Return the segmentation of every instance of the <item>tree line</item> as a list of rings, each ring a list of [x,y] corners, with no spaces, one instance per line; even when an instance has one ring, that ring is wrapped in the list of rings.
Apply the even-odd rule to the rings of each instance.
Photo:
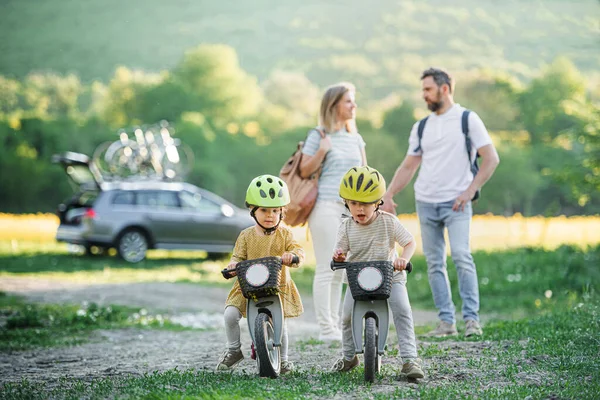
[[[98,81],[86,85],[75,75],[61,75],[51,72],[30,74],[21,80],[0,77],[0,211],[17,213],[54,211],[57,205],[72,193],[64,172],[50,161],[53,154],[69,150],[90,155],[102,142],[117,140],[117,130],[167,120],[175,127],[175,135],[193,149],[196,161],[187,181],[215,192],[239,205],[243,204],[246,187],[251,178],[262,173],[277,174],[281,166],[315,123],[322,90],[301,73],[276,70],[262,82],[240,67],[235,49],[224,45],[201,45],[186,52],[173,69],[152,74],[119,66],[108,83]],[[558,58],[529,82],[522,82],[502,72],[487,70],[454,73],[457,80],[455,100],[479,114],[492,134],[502,161],[495,175],[484,188],[482,198],[475,207],[475,212],[508,215],[519,213],[526,215],[595,214],[600,213],[600,106],[591,95],[585,78],[567,58]],[[384,99],[363,98],[358,87],[358,127],[366,142],[369,163],[390,179],[406,151],[410,126],[427,112],[417,92],[391,94]],[[398,212],[414,212],[413,189],[407,189],[397,197]],[[418,85],[419,75],[413,78]]]

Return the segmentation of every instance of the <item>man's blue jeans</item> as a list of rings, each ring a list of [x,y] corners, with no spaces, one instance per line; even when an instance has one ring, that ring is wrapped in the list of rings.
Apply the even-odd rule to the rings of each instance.
[[[472,206],[471,201],[466,205],[464,211],[452,211],[453,201],[438,203],[428,203],[417,201],[416,206],[420,224],[424,256],[425,254],[428,270],[428,277],[435,305],[440,319],[448,323],[455,323],[455,306],[453,302],[447,273],[446,254],[446,247],[444,237],[444,231],[447,227],[451,251],[451,256],[457,269],[459,291],[462,301],[462,309],[463,319],[479,321],[479,298],[478,281],[475,264],[470,249],[470,227],[472,216]]]

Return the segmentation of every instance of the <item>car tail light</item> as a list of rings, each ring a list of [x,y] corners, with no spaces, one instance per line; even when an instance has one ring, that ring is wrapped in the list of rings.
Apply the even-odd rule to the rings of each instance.
[[[97,215],[94,209],[92,208],[88,208],[90,209],[87,209],[84,215],[85,218],[89,218],[92,219],[96,218]]]

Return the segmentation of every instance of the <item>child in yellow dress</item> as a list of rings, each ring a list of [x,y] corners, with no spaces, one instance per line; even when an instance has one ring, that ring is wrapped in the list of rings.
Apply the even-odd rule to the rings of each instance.
[[[289,267],[297,268],[304,259],[304,250],[294,238],[290,229],[284,226],[279,226],[282,220],[285,207],[291,201],[286,183],[279,178],[271,175],[262,175],[253,179],[247,190],[246,197],[246,206],[251,209],[250,213],[257,224],[242,231],[236,242],[228,269],[235,269],[236,264],[241,261],[271,256],[281,256],[282,262],[280,294],[283,306],[284,318],[298,317],[302,314],[303,308],[299,292],[290,275]],[[226,306],[224,314],[227,342],[227,347],[217,365],[217,370],[230,370],[244,359],[241,348],[239,320],[246,315],[246,299],[243,295],[237,278],[226,300]],[[281,350],[281,374],[293,371],[293,365],[288,360],[288,342],[287,325],[284,320]],[[300,259],[299,264],[292,264],[292,260],[295,255]]]

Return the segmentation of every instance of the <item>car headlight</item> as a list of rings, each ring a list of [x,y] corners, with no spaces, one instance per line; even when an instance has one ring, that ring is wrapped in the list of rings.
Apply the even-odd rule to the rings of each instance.
[[[259,264],[254,264],[249,267],[246,271],[245,277],[248,284],[255,287],[259,287],[265,284],[269,278],[270,273],[268,268],[266,265],[258,263]]]
[[[377,289],[382,286],[383,280],[383,275],[379,269],[372,267],[366,267],[361,270],[358,275],[357,278],[358,285],[365,291],[373,291]]]

